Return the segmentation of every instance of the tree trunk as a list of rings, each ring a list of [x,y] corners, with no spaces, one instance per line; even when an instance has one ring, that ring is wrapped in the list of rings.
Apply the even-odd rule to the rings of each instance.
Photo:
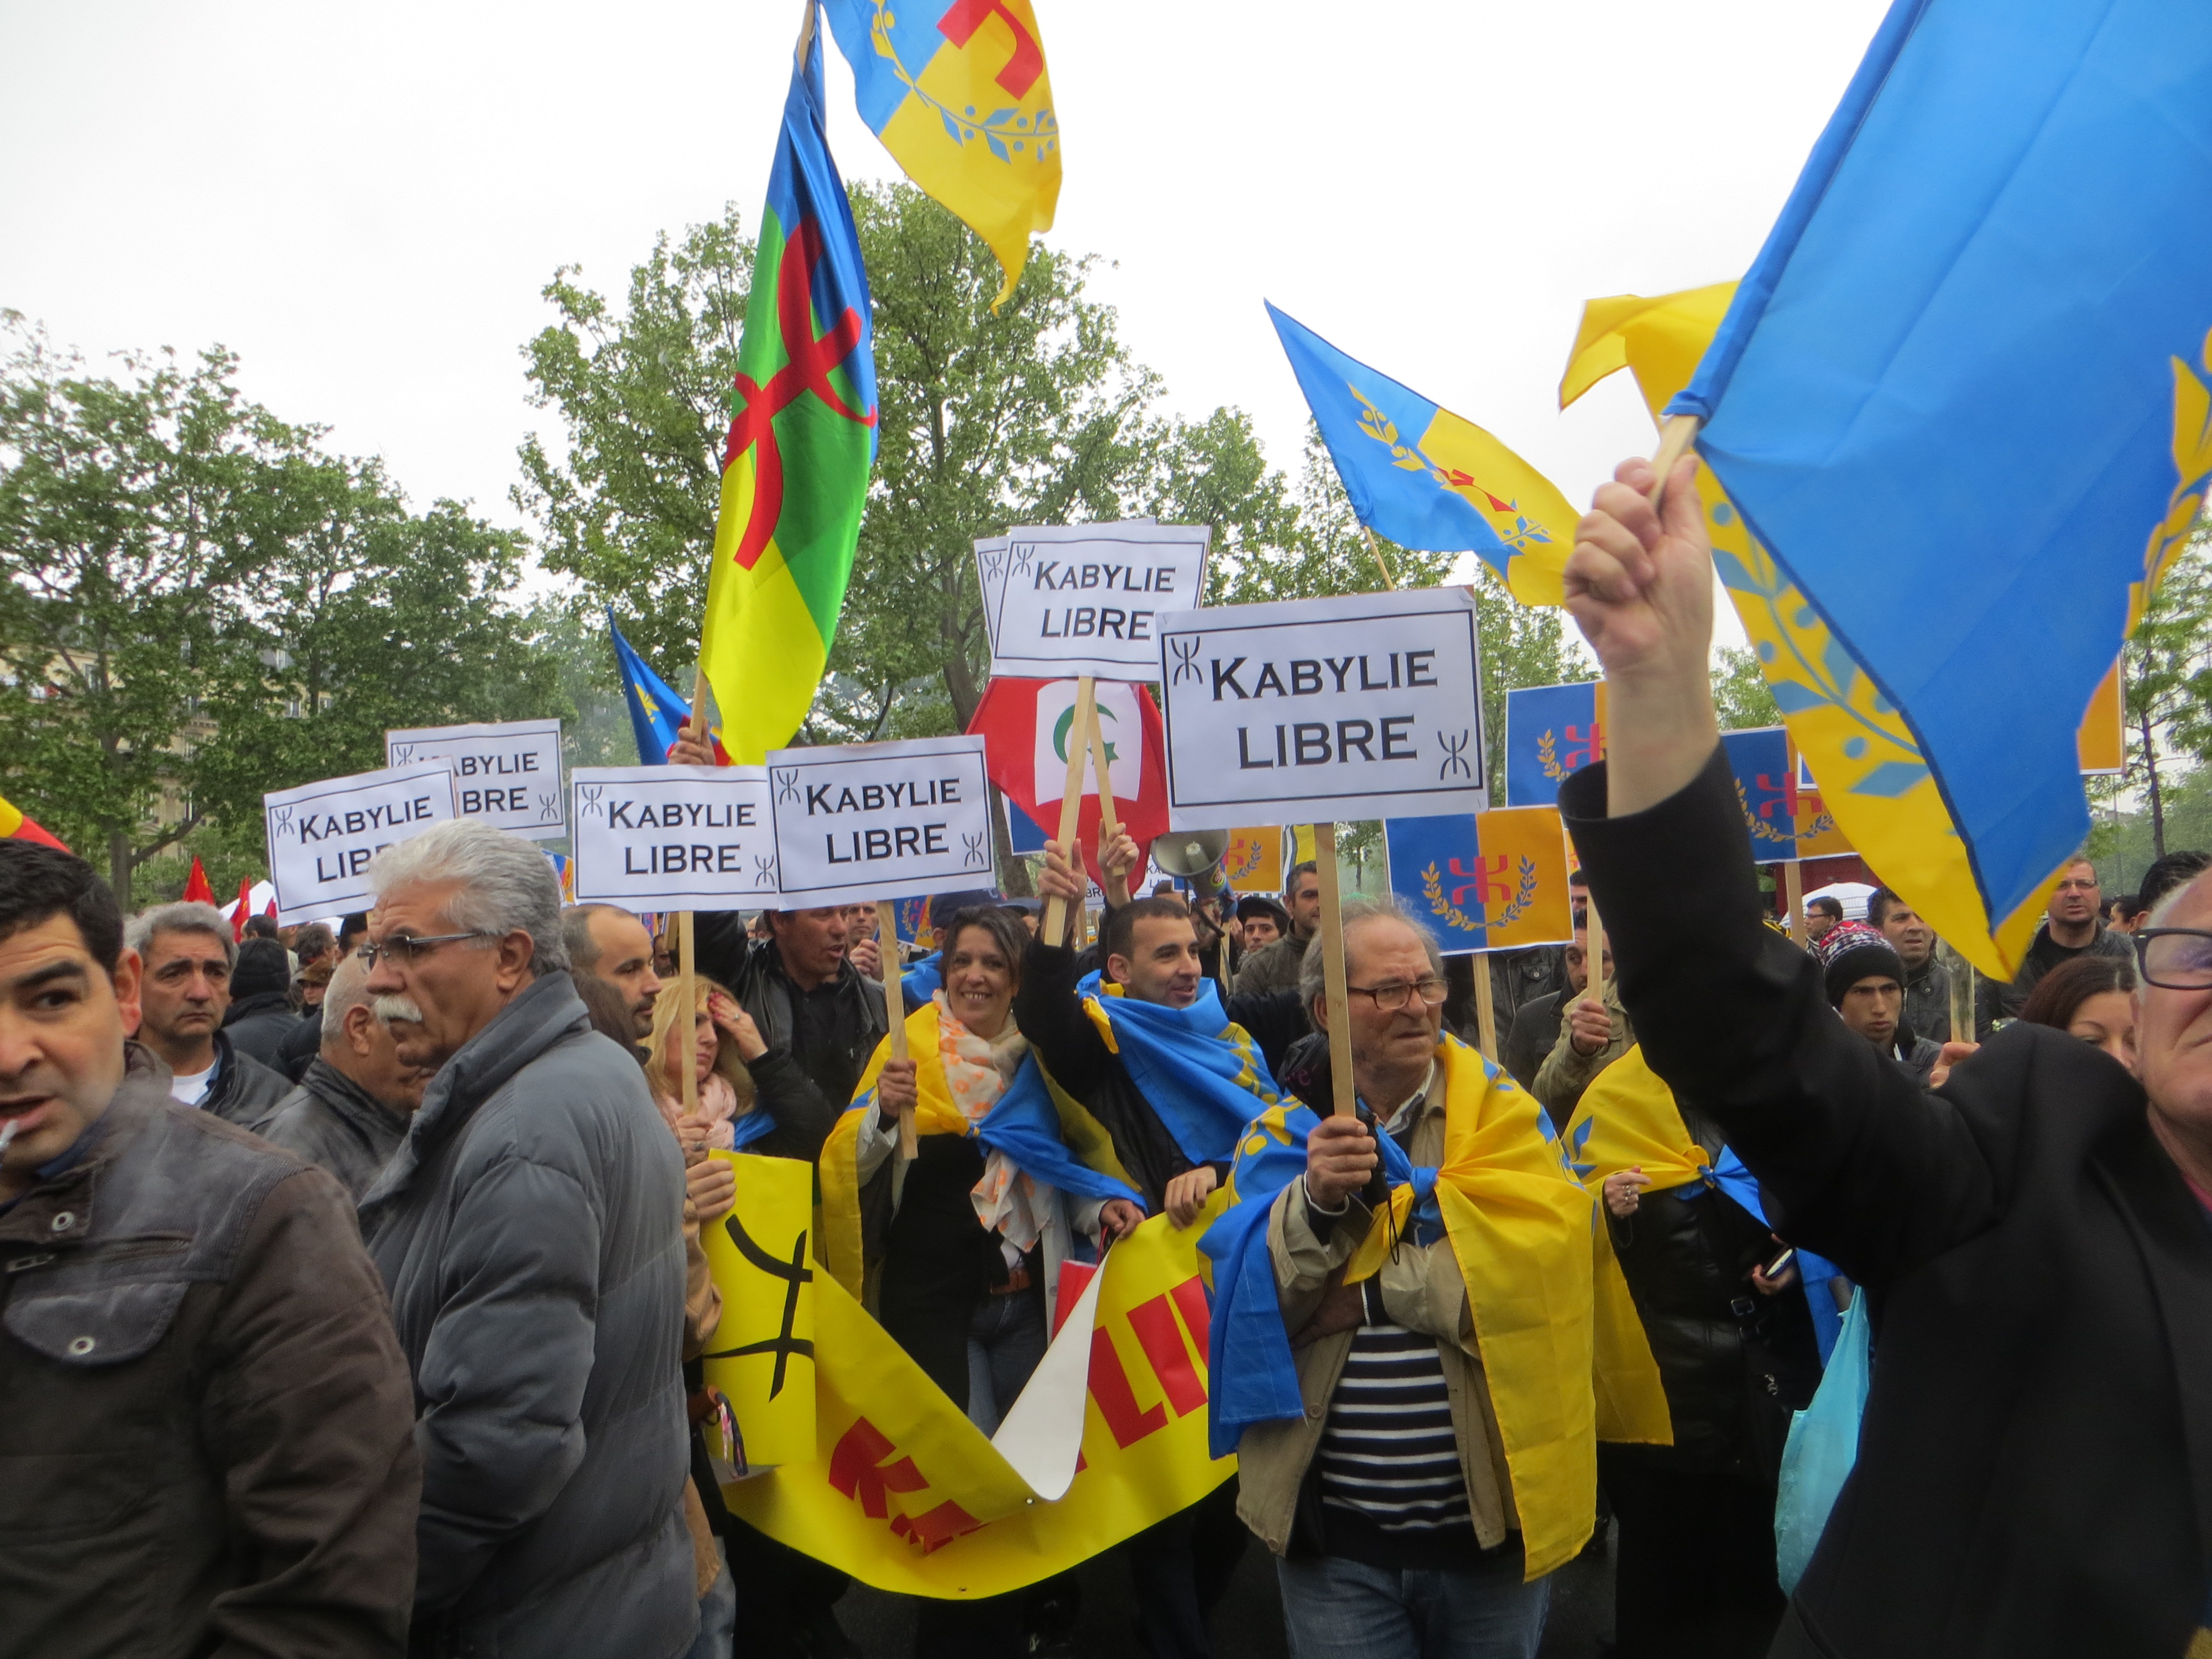
[[[950,647],[942,672],[944,682],[953,707],[957,729],[964,732],[972,719],[981,696],[965,654],[956,647]]]
[[[1007,805],[997,785],[990,785],[991,819],[996,860],[1000,877],[1000,891],[1011,897],[1034,897],[1034,889],[1028,864],[1012,852]]]
[[[109,835],[110,883],[118,903],[127,915],[134,908],[131,898],[132,849],[127,831],[118,830]]]
[[[2141,724],[2148,799],[2151,811],[2154,858],[2162,858],[2166,853],[2161,792],[2153,738],[2153,722],[2147,712],[2142,718]]]

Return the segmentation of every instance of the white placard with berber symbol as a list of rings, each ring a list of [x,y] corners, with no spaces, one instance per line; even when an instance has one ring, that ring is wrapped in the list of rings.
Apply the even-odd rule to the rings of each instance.
[[[976,543],[979,577],[986,598],[994,675],[1050,678],[1085,675],[1111,680],[1150,681],[1158,672],[1157,623],[1164,613],[1193,608],[1201,603],[1209,527],[1136,521],[1011,529],[1003,540]]]
[[[533,839],[557,839],[567,834],[562,783],[562,722],[558,719],[386,731],[387,764],[395,766],[428,760],[447,761],[454,775],[457,811],[460,815],[477,817],[514,834]]]
[[[1468,589],[1450,587],[1213,608],[1162,615],[1160,665],[1171,830],[1230,829],[1256,822],[1330,822],[1474,812],[1487,809],[1475,602]]]
[[[611,902],[633,910],[719,910],[776,907],[778,896],[774,838],[767,796],[767,774],[760,767],[645,766],[574,769],[570,778],[574,799],[572,853],[576,901]]]
[[[376,852],[457,817],[453,773],[445,761],[429,761],[315,782],[264,795],[266,842],[280,924],[286,925],[368,908],[374,900],[366,874]]]
[[[802,908],[994,887],[996,878],[982,738],[945,737],[914,741],[772,750],[766,759],[782,908]]]

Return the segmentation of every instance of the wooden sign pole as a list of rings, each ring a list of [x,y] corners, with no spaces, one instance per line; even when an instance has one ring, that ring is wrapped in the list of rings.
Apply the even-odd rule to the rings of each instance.
[[[682,1115],[694,1116],[698,1106],[698,1082],[696,1073],[696,983],[693,912],[687,910],[678,915],[679,1009],[682,1016],[671,1030],[682,1033],[684,1044],[681,1063],[680,1099]],[[705,713],[709,684],[702,667],[696,671],[688,735],[712,752]]]
[[[1310,947],[1323,951],[1325,1001],[1330,1038],[1329,1048],[1334,1115],[1355,1115],[1356,1099],[1350,1027],[1347,975],[1342,935],[1340,894],[1334,848],[1334,822],[1314,824],[1316,871],[1321,888],[1322,912],[1319,933]]]
[[[1585,904],[1586,927],[1585,959],[1586,980],[1584,990],[1578,1001],[1603,1004],[1604,932],[1593,894],[1586,894]]]
[[[1473,956],[1480,1051],[1486,1059],[1495,1061],[1499,1057],[1494,995],[1487,953],[1478,953]]]
[[[1086,697],[1089,709],[1085,738],[1100,803],[1100,822],[1103,838],[1109,839],[1120,828],[1110,781],[1109,769],[1103,742],[1099,710],[1095,696]],[[1142,871],[1133,872],[1141,878]]]
[[[1803,881],[1802,863],[1792,860],[1784,866],[1785,897],[1788,910],[1787,921],[1790,937],[1802,947],[1810,949],[1811,943],[1804,904]]]
[[[1085,674],[1077,678],[1074,710],[1076,720],[1071,722],[1067,748],[1067,767],[1057,840],[1072,855],[1074,867],[1079,873],[1085,866],[1073,843],[1079,824],[1085,764],[1088,746],[1088,728],[1093,717],[1085,714],[1093,704],[1093,678]],[[1067,901],[1056,894],[1048,901],[1041,937],[1048,943],[1063,942],[1067,933]],[[1085,907],[1078,901],[1075,908],[1079,918]]]
[[[1363,523],[1361,527],[1372,556],[1377,567],[1387,591],[1396,591],[1396,585],[1373,532]]]
[[[902,981],[896,960],[896,921],[895,903],[888,899],[877,901],[880,949],[886,952],[883,986],[884,994],[890,1057],[902,1061],[908,1058]],[[917,1133],[914,1113],[910,1109],[899,1115],[899,1157],[910,1161],[917,1153]]]

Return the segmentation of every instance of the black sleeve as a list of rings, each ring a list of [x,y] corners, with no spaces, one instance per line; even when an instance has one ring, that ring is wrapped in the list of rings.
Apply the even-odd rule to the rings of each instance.
[[[1533,1091],[1535,1075],[1550,1045],[1539,1043],[1544,1012],[1542,998],[1525,1005],[1517,1012],[1501,1045],[1500,1063],[1524,1091]]]
[[[1993,1224],[1998,1213],[1996,1170],[2006,1162],[1994,1140],[2014,1132],[2018,1097],[2002,1064],[1931,1096],[1846,1028],[1828,1006],[1815,959],[1764,925],[1749,847],[1724,750],[1717,747],[1703,773],[1674,796],[1633,816],[1607,817],[1605,766],[1578,772],[1562,787],[1559,803],[1589,875],[1618,965],[1620,994],[1650,1066],[1680,1096],[1716,1118],[1770,1197],[1777,1231],[1841,1264],[1854,1279],[1879,1286]]]
[[[1227,999],[1225,1008],[1229,1019],[1243,1027],[1253,1036],[1266,1060],[1271,1074],[1279,1080],[1283,1060],[1290,1047],[1312,1029],[1296,990],[1283,991],[1237,994]]]
[[[777,1127],[763,1136],[757,1146],[763,1155],[816,1162],[826,1139],[848,1103],[832,1102],[798,1064],[787,1048],[772,1048],[746,1066],[757,1091],[758,1108],[769,1110]]]
[[[1111,1053],[1083,1008],[1075,989],[1079,978],[1076,952],[1032,938],[1024,951],[1020,985],[1014,996],[1013,1011],[1017,1026],[1052,1076],[1080,1098],[1085,1080],[1100,1075],[1111,1062]]]
[[[736,911],[696,912],[693,924],[695,963],[697,973],[720,984],[742,1002],[744,999],[745,981],[750,976],[753,943],[743,914]]]

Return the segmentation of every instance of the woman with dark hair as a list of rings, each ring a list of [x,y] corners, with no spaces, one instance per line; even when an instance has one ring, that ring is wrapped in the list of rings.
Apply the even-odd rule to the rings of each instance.
[[[2085,955],[2058,965],[2039,980],[2021,1011],[2021,1020],[2059,1030],[2109,1054],[2132,1073],[2137,1071],[2136,991],[2138,979],[2131,959]]]

